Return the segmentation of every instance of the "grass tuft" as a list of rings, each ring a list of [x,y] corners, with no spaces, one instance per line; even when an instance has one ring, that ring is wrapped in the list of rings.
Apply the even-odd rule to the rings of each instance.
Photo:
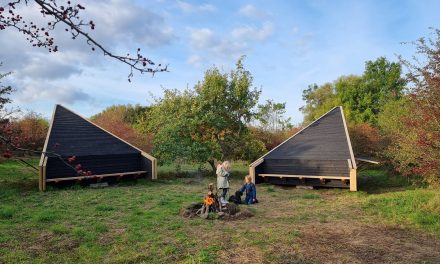
[[[305,194],[301,197],[304,199],[320,199],[321,197],[320,195],[312,193],[309,193]]]
[[[113,211],[116,209],[113,206],[104,204],[99,204],[101,205],[98,205],[95,207],[96,211],[106,212],[107,211]]]
[[[16,211],[16,209],[14,207],[10,206],[2,206],[0,209],[0,219],[12,219]]]

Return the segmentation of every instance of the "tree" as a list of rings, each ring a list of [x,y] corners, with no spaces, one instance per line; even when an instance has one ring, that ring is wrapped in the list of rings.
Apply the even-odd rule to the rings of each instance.
[[[23,34],[32,46],[45,48],[50,52],[58,52],[59,48],[51,34],[56,27],[64,27],[66,32],[74,39],[81,38],[85,40],[87,44],[91,46],[92,51],[98,50],[102,51],[104,56],[109,56],[129,66],[130,70],[128,77],[129,82],[133,76],[133,70],[142,73],[153,73],[167,71],[167,66],[158,65],[148,58],[141,54],[139,47],[133,55],[119,55],[115,54],[105,47],[104,43],[100,43],[94,39],[87,29],[94,30],[96,26],[93,20],[87,21],[83,21],[81,12],[86,8],[80,4],[73,4],[72,1],[62,2],[58,0],[16,0],[7,2],[4,6],[0,6],[0,30],[11,29],[17,30]],[[33,4],[40,9],[40,14],[48,21],[47,24],[39,24],[35,21],[26,20],[22,15],[27,8],[34,8]]]
[[[11,113],[10,111],[6,109],[6,105],[12,102],[10,98],[11,93],[13,92],[13,88],[10,86],[5,86],[1,84],[1,80],[11,74],[10,72],[8,73],[0,73],[0,122],[4,122]]]
[[[12,125],[11,128],[16,131],[18,135],[21,135],[17,138],[17,142],[21,148],[29,149],[33,150],[42,151],[48,129],[48,121],[39,114],[34,112],[28,112],[22,117],[12,121]]]
[[[316,84],[309,85],[307,89],[303,90],[302,98],[307,104],[299,109],[304,113],[304,119],[303,123],[306,124],[312,122],[331,109],[332,107],[340,105],[340,100],[337,94],[333,83],[326,83],[320,86]]]
[[[258,104],[258,112],[256,120],[257,120],[261,129],[271,131],[276,131],[288,129],[292,127],[290,122],[291,118],[285,118],[284,116],[286,112],[286,103],[277,103],[272,100],[267,100],[265,104]]]
[[[402,95],[405,87],[405,81],[401,76],[401,64],[394,62],[389,62],[385,57],[381,57],[373,61],[366,61],[363,75],[359,77],[352,76],[344,78],[340,78],[335,84],[337,93],[346,109],[350,109],[350,119],[356,123],[361,123],[365,122],[373,125],[377,125],[377,117],[384,105],[391,101],[399,99]]]
[[[381,126],[388,136],[391,138],[392,142],[387,153],[392,161],[396,169],[406,175],[412,175],[414,174],[423,176],[427,182],[434,184],[440,184],[440,67],[440,30],[436,29],[434,33],[435,38],[426,39],[422,38],[412,43],[416,48],[417,55],[410,61],[400,57],[401,63],[407,67],[408,71],[406,77],[410,84],[409,94],[397,103],[388,105],[381,118]]]
[[[303,99],[307,104],[299,109],[305,114],[304,123],[309,123],[328,111],[333,107],[340,105],[344,106],[344,110],[348,121],[359,124],[366,123],[377,127],[377,118],[384,105],[391,101],[396,100],[402,97],[406,82],[401,76],[401,67],[400,63],[390,62],[384,57],[380,57],[374,61],[366,61],[364,73],[360,76],[352,75],[339,77],[336,81],[319,86],[315,84],[311,85],[303,91]]]
[[[145,115],[144,120],[139,125],[145,132],[154,133],[154,153],[161,160],[167,162],[173,162],[177,160],[195,162],[208,162],[215,171],[215,160],[234,159],[252,160],[264,151],[263,143],[254,139],[247,126],[249,122],[257,116],[256,106],[261,91],[252,87],[253,77],[243,66],[243,57],[236,63],[236,69],[229,74],[223,73],[216,67],[207,70],[203,79],[192,89],[187,89],[182,92],[175,90],[165,90],[164,97],[157,99],[155,103]]]
[[[253,136],[256,140],[261,141],[264,145],[266,150],[271,150],[280,144],[288,138],[293,135],[299,131],[301,127],[294,127],[288,128],[281,130],[271,130],[263,129],[259,127],[250,127],[251,132]]]

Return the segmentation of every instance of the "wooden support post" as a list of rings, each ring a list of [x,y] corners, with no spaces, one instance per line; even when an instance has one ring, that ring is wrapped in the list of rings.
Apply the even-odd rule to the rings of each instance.
[[[46,172],[47,162],[48,158],[46,157],[45,156],[42,166],[43,164],[42,169],[41,186],[41,191],[45,191],[46,189]]]
[[[43,177],[43,167],[41,166],[39,166],[39,190],[42,191],[43,191],[42,179]]]
[[[259,159],[251,164],[250,163],[249,170],[249,174],[251,177],[253,183],[256,183],[256,177],[260,175],[257,175],[256,172],[256,167],[265,161],[261,158]]]
[[[251,178],[253,183],[255,183],[255,167],[251,166],[249,168],[249,174]]]
[[[356,169],[350,169],[350,191],[357,191],[357,176]]]
[[[143,152],[141,152],[141,155],[145,158],[151,161],[151,178],[152,180],[156,180],[157,178],[157,170],[158,172],[157,165],[157,159],[147,153]]]
[[[157,180],[157,169],[158,171],[157,164],[157,160],[158,159],[154,158],[154,171],[152,179]]]

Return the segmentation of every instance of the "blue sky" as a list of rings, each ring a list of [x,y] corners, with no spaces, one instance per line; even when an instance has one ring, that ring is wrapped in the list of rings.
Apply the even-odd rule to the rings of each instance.
[[[105,43],[108,48],[122,54],[140,47],[145,54],[155,61],[169,64],[170,73],[161,73],[154,76],[136,74],[132,82],[126,82],[129,68],[92,50],[80,40],[72,41],[62,30],[54,33],[61,50],[56,54],[48,54],[45,50],[32,48],[18,33],[11,30],[0,32],[0,59],[4,65],[0,68],[0,72],[11,71],[15,73],[6,81],[18,89],[14,96],[15,104],[25,109],[39,112],[49,118],[54,104],[61,103],[86,116],[94,114],[112,104],[148,104],[153,101],[152,96],[161,96],[163,87],[182,89],[190,87],[203,78],[203,72],[214,64],[229,72],[241,55],[246,55],[245,66],[253,73],[255,86],[263,89],[261,100],[271,99],[287,103],[287,114],[296,123],[302,122],[302,115],[297,109],[302,106],[301,93],[310,84],[332,81],[341,75],[362,74],[365,62],[384,55],[390,60],[397,60],[397,53],[409,58],[414,52],[413,46],[400,44],[430,34],[429,27],[440,27],[440,1],[231,1],[180,1],[158,0],[154,1],[98,0],[81,3],[86,7],[85,17],[93,19],[97,26],[91,34]],[[44,24],[35,6],[23,7],[24,18],[30,17]]]

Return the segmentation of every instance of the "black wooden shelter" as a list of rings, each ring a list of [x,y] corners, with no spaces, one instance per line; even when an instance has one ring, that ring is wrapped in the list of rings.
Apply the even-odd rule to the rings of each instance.
[[[342,107],[340,106],[332,109],[254,162],[250,166],[250,173],[255,183],[268,182],[276,184],[297,185],[350,188],[351,191],[357,191],[356,168],[357,168],[351,145],[350,138],[347,129]]]
[[[100,181],[104,178],[118,179],[125,176],[136,177],[146,177],[152,179],[157,179],[157,161],[155,158],[83,117],[60,105],[56,105],[53,114],[49,129],[44,146],[39,165],[39,187],[42,192],[46,187],[46,183],[66,181]]]

